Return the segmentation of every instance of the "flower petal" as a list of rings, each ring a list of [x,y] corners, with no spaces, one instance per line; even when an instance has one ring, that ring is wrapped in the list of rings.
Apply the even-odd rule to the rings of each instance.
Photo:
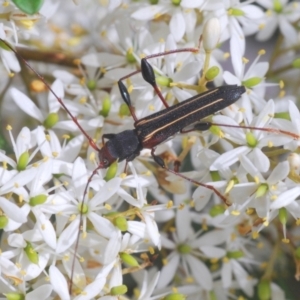
[[[174,13],[173,13],[169,24],[170,30],[170,31],[174,37],[177,42],[181,40],[182,39],[185,32],[186,27],[184,19],[181,11],[179,10],[178,10]]]
[[[14,101],[19,107],[21,109],[27,114],[33,118],[37,120],[42,123],[44,119],[44,118],[39,108],[35,105],[31,99],[30,99],[23,93],[17,89],[15,88],[11,88],[10,92]]]
[[[49,273],[50,281],[53,287],[54,291],[58,294],[61,299],[68,300],[70,299],[67,282],[64,276],[63,275],[56,266],[52,265],[51,265],[49,269]]]
[[[297,186],[280,194],[276,200],[271,203],[270,208],[271,209],[280,209],[281,207],[285,207],[294,201],[300,194],[300,187],[298,186]]]

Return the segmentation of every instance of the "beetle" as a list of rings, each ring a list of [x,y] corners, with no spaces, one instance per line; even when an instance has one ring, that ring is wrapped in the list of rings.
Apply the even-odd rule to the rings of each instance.
[[[54,96],[87,139],[91,147],[98,152],[99,164],[89,177],[84,190],[81,208],[83,208],[84,200],[90,182],[99,169],[108,168],[114,161],[124,161],[129,162],[135,159],[140,153],[141,149],[151,149],[151,154],[155,162],[162,168],[172,173],[197,185],[202,186],[211,190],[216,194],[228,205],[227,199],[216,189],[211,185],[202,183],[187,177],[170,168],[164,163],[163,159],[155,154],[155,148],[168,139],[178,133],[186,133],[195,130],[207,130],[213,124],[209,122],[198,122],[202,119],[236,102],[247,89],[243,86],[232,85],[217,87],[212,89],[169,107],[163,98],[156,84],[154,72],[152,66],[148,63],[147,59],[157,56],[186,51],[194,52],[199,50],[192,48],[187,48],[175,50],[148,56],[141,60],[141,72],[144,79],[152,86],[163,102],[165,109],[140,119],[136,117],[131,101],[129,93],[122,81],[132,75],[138,73],[136,71],[122,78],[118,82],[119,89],[122,98],[127,105],[134,120],[133,129],[114,134],[103,134],[102,139],[103,146],[100,149],[95,142],[86,132],[61,99],[56,94],[40,74],[32,68],[28,62],[22,57],[6,42],[2,40],[1,41],[6,44],[45,85]],[[71,294],[75,259],[73,259],[69,290]],[[80,231],[79,229],[75,245],[75,254],[78,247]],[[190,125],[194,126],[190,129],[184,130]],[[82,212],[80,215],[80,225],[82,222]]]
[[[215,193],[227,204],[229,204],[223,195],[211,185],[201,183],[187,177],[169,168],[159,156],[155,155],[155,147],[179,132],[184,133],[195,130],[207,130],[213,124],[209,122],[198,122],[203,118],[216,112],[230,105],[238,100],[246,90],[245,87],[233,85],[218,87],[201,94],[196,95],[186,100],[171,107],[169,107],[162,97],[155,81],[155,77],[153,69],[146,59],[159,55],[149,56],[141,60],[141,73],[145,80],[152,86],[163,102],[165,109],[138,120],[131,102],[129,93],[122,80],[138,72],[134,72],[120,79],[118,83],[121,95],[124,101],[128,106],[134,122],[134,129],[126,130],[116,134],[104,134],[102,137],[103,147],[99,148],[90,136],[86,133],[77,120],[72,114],[62,100],[55,93],[40,74],[33,69],[9,44],[2,40],[16,55],[18,55],[30,70],[35,73],[37,77],[41,79],[50,91],[56,98],[88,140],[92,148],[98,152],[99,163],[97,168],[93,171],[89,178],[84,190],[81,208],[82,210],[85,197],[90,182],[99,169],[106,168],[110,166],[113,162],[125,160],[128,162],[133,160],[139,155],[141,150],[146,148],[151,150],[151,154],[154,160],[160,167],[197,185],[202,186],[211,190]],[[259,128],[248,126],[235,126],[223,124],[216,124],[222,126],[235,127],[281,133],[289,135],[296,139],[300,138],[295,134],[282,130],[270,128]],[[75,262],[75,258],[73,258],[69,288],[71,294]],[[75,245],[75,254],[78,247],[80,231],[78,229],[78,233]],[[183,51],[183,48],[178,51],[169,51],[162,54],[166,54]],[[191,129],[185,130],[186,126],[194,125]],[[82,222],[82,211],[81,209],[80,220],[80,225]]]
[[[147,59],[182,52],[198,52],[199,48],[185,48],[167,51],[146,56],[141,61],[141,70],[133,72],[119,79],[118,84],[122,98],[127,105],[134,120],[134,129],[126,130],[116,134],[103,134],[102,139],[103,148],[99,148],[95,142],[81,126],[76,117],[74,117],[69,109],[45,80],[14,48],[4,40],[0,39],[4,44],[20,58],[23,62],[45,85],[48,89],[55,97],[89,142],[90,146],[98,153],[99,162],[97,167],[90,176],[84,191],[84,198],[90,182],[99,169],[108,168],[113,162],[126,160],[126,162],[134,160],[140,153],[142,149],[151,149],[151,154],[155,162],[164,169],[176,175],[197,185],[211,190],[220,197],[225,204],[230,205],[226,198],[216,189],[211,185],[205,184],[189,178],[178,172],[169,168],[159,156],[155,155],[155,148],[160,144],[179,132],[184,133],[196,130],[206,130],[213,124],[209,122],[199,123],[200,120],[225,108],[237,101],[246,90],[245,86],[230,85],[218,87],[196,95],[170,107],[168,105],[162,95],[156,83],[154,71]],[[160,98],[166,108],[139,120],[136,116],[131,101],[129,93],[122,81],[140,71],[145,81],[151,85]],[[184,130],[184,128],[197,122],[192,129]]]

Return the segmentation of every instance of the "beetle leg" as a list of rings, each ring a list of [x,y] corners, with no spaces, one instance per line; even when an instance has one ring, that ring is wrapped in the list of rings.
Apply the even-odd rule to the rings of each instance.
[[[194,131],[205,131],[209,129],[212,125],[212,123],[208,122],[202,122],[195,124],[191,129],[185,130],[183,129],[179,132],[182,133],[186,133]]]
[[[221,200],[228,206],[232,205],[231,204],[226,197],[221,194],[216,188],[211,185],[205,184],[197,181],[188,177],[184,176],[184,175],[173,170],[167,167],[164,162],[163,159],[156,155],[155,154],[155,149],[154,147],[151,151],[151,154],[154,160],[159,166],[173,174],[178,176],[198,186],[202,186],[212,191],[217,195],[218,195]]]

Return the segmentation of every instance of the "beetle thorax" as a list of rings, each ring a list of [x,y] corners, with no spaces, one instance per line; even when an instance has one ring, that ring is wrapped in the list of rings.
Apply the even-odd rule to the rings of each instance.
[[[105,168],[112,164],[115,160],[121,161],[125,159],[129,161],[133,160],[135,157],[139,155],[141,149],[141,145],[135,130],[127,130],[122,132],[115,135],[106,142],[104,146],[100,149],[99,154],[99,160],[101,165]]]

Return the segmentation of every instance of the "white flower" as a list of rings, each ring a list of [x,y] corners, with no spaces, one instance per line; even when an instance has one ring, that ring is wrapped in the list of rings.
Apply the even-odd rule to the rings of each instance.
[[[234,69],[235,75],[227,71],[224,72],[223,77],[226,83],[229,84],[245,85],[247,89],[247,93],[244,93],[238,103],[242,109],[243,108],[245,116],[245,120],[248,123],[252,122],[253,116],[252,110],[254,106],[255,111],[259,113],[265,105],[264,95],[265,87],[274,85],[275,84],[265,83],[265,76],[268,70],[269,66],[269,62],[259,62],[259,60],[264,51],[260,51],[258,55],[246,72],[245,67],[248,61],[242,57],[244,53],[236,51],[235,55],[232,56],[232,64]]]
[[[183,37],[185,33],[189,34],[194,29],[196,22],[196,11],[193,9],[188,10],[185,13],[184,3],[174,4],[167,0],[162,0],[158,5],[146,6],[135,11],[131,16],[133,19],[144,21],[148,21],[155,18],[159,15],[165,14],[169,14],[171,17],[169,24],[170,31],[174,37],[176,41],[180,41]],[[194,3],[193,7],[200,6],[202,1],[185,1],[185,5],[188,6],[188,4]]]
[[[20,273],[25,275],[22,276],[24,281],[29,281],[38,277],[44,270],[48,262],[50,256],[47,250],[43,250],[38,252],[35,250],[36,246],[28,241],[24,240],[24,236],[21,234],[10,234],[8,240],[10,246],[17,249],[16,257],[15,259],[17,263],[20,270]],[[36,260],[31,259],[32,254],[34,251],[36,254]]]
[[[258,0],[257,3],[267,9],[264,18],[262,18],[260,26],[260,31],[257,35],[257,39],[260,41],[264,41],[270,38],[278,27],[287,42],[287,45],[291,45],[296,43],[297,39],[297,32],[293,26],[292,23],[299,19],[300,15],[300,8],[299,3],[295,1],[289,2],[286,0],[273,1],[269,0]]]
[[[217,170],[228,167],[238,161],[242,155],[246,155],[253,163],[258,170],[262,172],[268,171],[270,165],[269,158],[263,153],[262,148],[268,146],[280,146],[291,140],[291,137],[283,137],[279,135],[269,135],[258,129],[267,127],[271,120],[271,117],[274,113],[274,104],[271,99],[256,118],[248,126],[258,128],[257,130],[253,130],[238,128],[240,126],[231,119],[227,117],[219,115],[213,118],[214,122],[218,124],[225,124],[230,127],[221,127],[226,134],[225,136],[239,146],[223,154],[217,158],[211,166],[211,170]],[[232,129],[231,125],[237,127]]]
[[[258,30],[256,25],[258,20],[263,16],[262,10],[258,7],[247,2],[242,2],[234,0],[230,0],[226,1],[222,1],[224,6],[214,11],[217,18],[219,18],[223,32],[221,40],[226,41],[229,37],[230,41],[230,51],[232,59],[236,58],[236,53],[241,53],[241,55],[244,55],[245,49],[245,35],[252,34]]]
[[[177,211],[176,218],[176,223],[181,224],[177,229],[177,233],[172,234],[173,240],[162,237],[162,246],[173,251],[166,257],[166,265],[162,268],[160,281],[159,281],[156,288],[161,288],[166,286],[170,283],[180,264],[182,264],[184,271],[184,277],[190,276],[204,289],[208,291],[212,289],[212,275],[207,267],[199,258],[199,251],[197,251],[195,241],[197,234],[193,233],[190,221],[189,211],[187,207]]]
[[[289,142],[284,144],[284,148],[294,151],[298,146],[300,144],[299,140],[300,132],[300,114],[299,109],[291,100],[287,101],[290,120],[290,121],[283,119],[277,118],[272,119],[272,120],[271,124],[275,126],[276,128],[285,130],[285,132],[293,134],[295,138]]]
[[[235,187],[232,192],[234,194],[233,196],[234,202],[237,206],[237,210],[245,210],[246,207],[254,207],[258,215],[262,218],[266,218],[267,221],[269,221],[269,216],[272,202],[276,203],[276,200],[287,188],[283,181],[286,179],[289,173],[289,165],[287,161],[278,164],[266,179],[262,175],[249,159],[243,156],[241,162],[246,171],[254,178],[255,182],[251,183],[239,184],[235,185]],[[282,200],[280,200],[277,207],[280,207],[280,203],[282,203]],[[235,205],[233,205],[232,209],[235,209]],[[276,206],[272,205],[275,209]]]

